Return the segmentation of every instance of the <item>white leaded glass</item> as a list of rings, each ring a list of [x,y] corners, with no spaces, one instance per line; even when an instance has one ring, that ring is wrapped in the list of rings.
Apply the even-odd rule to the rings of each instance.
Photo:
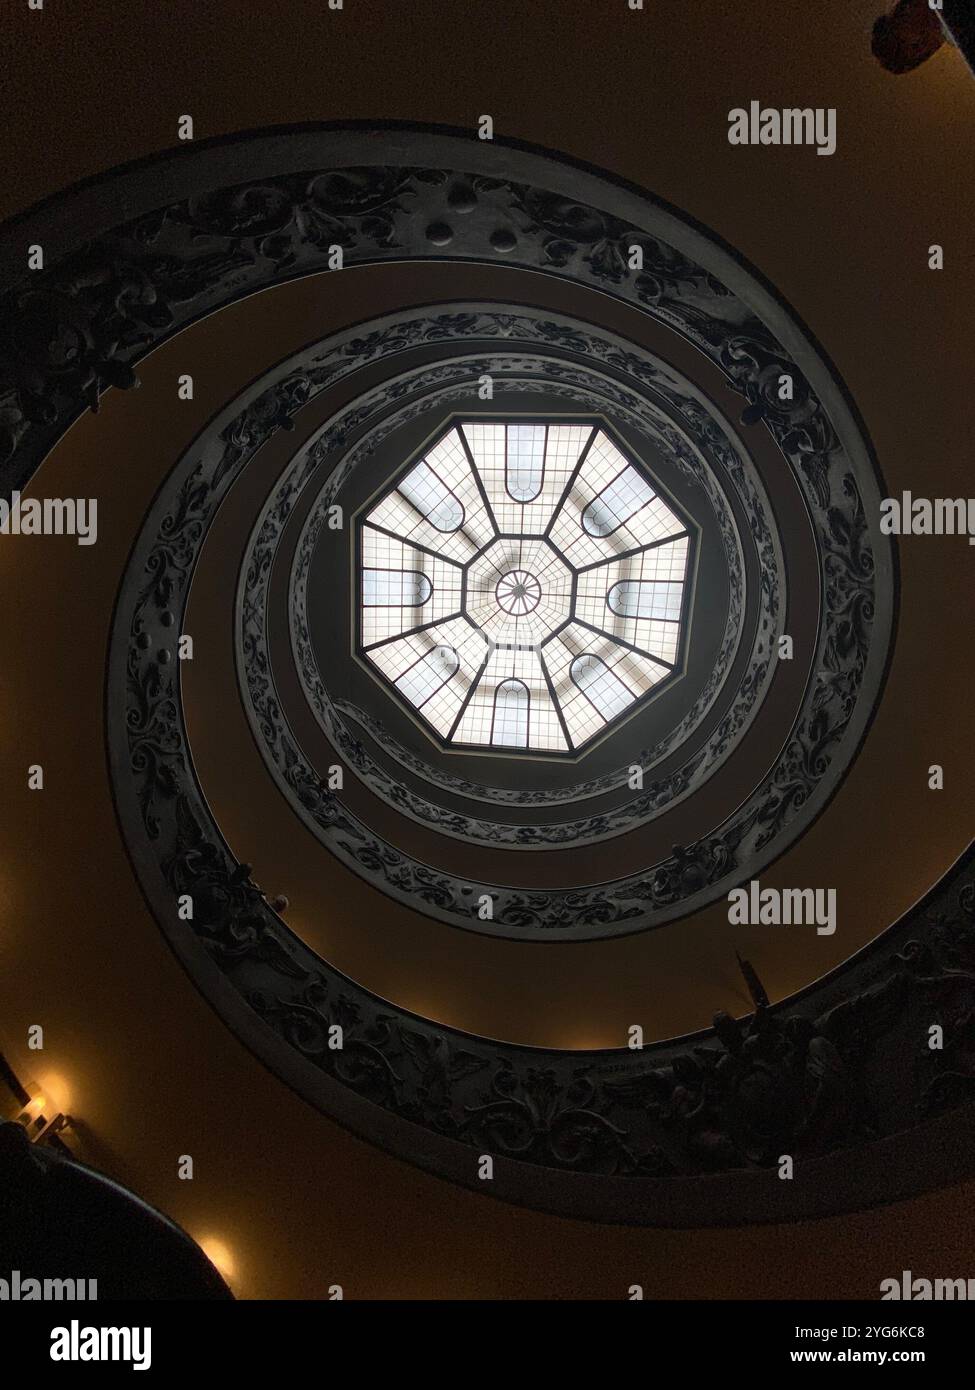
[[[406,498],[437,530],[448,533],[458,530],[464,521],[464,507],[456,496],[425,462],[421,462],[400,484],[400,490]]]
[[[493,420],[483,417],[452,425],[369,508],[361,523],[359,644],[365,659],[447,748],[522,751],[547,756],[572,755],[631,713],[644,697],[682,671],[685,596],[694,550],[693,531],[657,486],[600,425],[582,421]]]
[[[636,697],[616,674],[597,656],[587,653],[575,659],[570,668],[570,677],[596,709],[604,721],[608,722],[624,711]]]
[[[494,745],[525,748],[528,744],[530,696],[527,686],[521,681],[512,679],[503,682],[495,689],[491,741]]]
[[[407,700],[419,709],[450,680],[459,668],[460,663],[458,654],[452,647],[438,646],[418,659],[396,682],[397,687]]]
[[[532,502],[541,491],[543,481],[546,428],[542,426],[509,426],[507,433],[506,484],[508,492],[512,499],[520,503]]]
[[[422,573],[406,570],[398,571],[369,568],[363,572],[363,604],[368,607],[419,607],[431,596],[432,588],[429,579]]]

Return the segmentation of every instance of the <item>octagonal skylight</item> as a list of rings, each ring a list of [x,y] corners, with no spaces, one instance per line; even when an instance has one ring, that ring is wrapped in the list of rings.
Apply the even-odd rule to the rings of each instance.
[[[360,523],[359,648],[365,661],[446,747],[571,756],[610,728],[679,668],[683,647],[687,587],[694,537],[676,506],[598,423],[477,420],[454,423],[368,510]]]

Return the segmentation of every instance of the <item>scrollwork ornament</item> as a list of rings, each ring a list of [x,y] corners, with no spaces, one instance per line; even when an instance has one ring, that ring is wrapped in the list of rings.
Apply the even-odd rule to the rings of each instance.
[[[151,511],[120,594],[107,681],[109,752],[122,825],[140,881],[167,936],[208,997],[250,1047],[306,1097],[358,1132],[437,1172],[470,1184],[484,1135],[511,1151],[498,1163],[497,1195],[611,1220],[727,1220],[754,1212],[752,1192],[774,1201],[773,1153],[783,1143],[822,1162],[840,1155],[850,1171],[863,1145],[971,1109],[972,855],[870,949],[792,1002],[735,1022],[720,1016],[706,1037],[642,1049],[565,1052],[520,1047],[451,1030],[377,998],[318,958],[286,928],[220,836],[195,777],[181,714],[177,662],[158,660],[186,597],[194,523],[181,524],[169,497]],[[162,209],[140,194],[139,210],[109,233],[96,228],[86,251],[70,250],[31,287],[46,298],[30,303],[22,283],[5,291],[0,369],[0,424],[7,453],[6,486],[20,486],[47,447],[112,378],[123,387],[141,354],[201,314],[285,277],[324,269],[329,235],[346,247],[348,264],[437,253],[422,244],[460,186],[474,199],[449,253],[537,268],[613,294],[678,329],[727,371],[773,435],[832,536],[824,572],[824,655],[815,708],[804,710],[765,799],[736,822],[733,839],[680,847],[641,884],[606,886],[554,909],[644,921],[650,907],[731,865],[739,876],[776,816],[826,796],[823,770],[849,762],[880,687],[893,618],[892,562],[873,525],[878,488],[868,445],[836,380],[785,309],[730,254],[651,199],[529,150],[478,151],[444,132],[397,134],[381,160],[375,132],[320,133],[330,157],[316,162],[302,145],[303,167],[284,174],[203,178],[197,190]],[[769,394],[769,367],[784,363],[802,381],[801,405],[780,417]],[[916,1025],[936,1007],[947,1026],[945,1054],[917,1057]],[[233,475],[233,466],[184,503],[185,517],[212,515]],[[517,894],[511,908],[540,923],[554,907],[536,895]],[[629,235],[645,238],[643,278],[618,256]],[[721,1213],[707,1209],[708,1178],[728,1177]],[[282,424],[301,395],[262,402]],[[181,892],[204,905],[189,923],[175,914]],[[341,1020],[346,1043],[341,1052],[322,1045],[329,1027]],[[289,148],[285,134],[265,137],[263,155]],[[451,892],[433,874],[422,885],[435,899]],[[357,850],[354,830],[343,828],[347,853]],[[211,151],[200,150],[198,168],[212,170]],[[859,1103],[869,1084],[874,1107]]]

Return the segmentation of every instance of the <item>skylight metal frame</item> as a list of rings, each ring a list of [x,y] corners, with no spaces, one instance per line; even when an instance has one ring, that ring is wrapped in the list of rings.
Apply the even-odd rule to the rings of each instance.
[[[564,760],[577,760],[617,730],[685,673],[700,539],[699,526],[628,443],[623,442],[607,419],[598,415],[554,415],[484,414],[453,412],[389,481],[360,508],[355,521],[353,553],[353,587],[355,655],[412,721],[445,753]],[[455,430],[494,532],[462,562],[447,559],[430,548],[407,540],[423,554],[453,565],[460,571],[460,603],[449,614],[382,639],[381,645],[386,647],[409,636],[428,634],[429,648],[450,644],[443,629],[464,622],[472,637],[477,633],[482,644],[473,658],[449,679],[467,683],[446,735],[430,724],[421,707],[413,706],[396,685],[404,672],[394,678],[376,666],[369,654],[379,643],[363,640],[363,608],[360,594],[364,532],[376,524],[369,519],[382,501],[397,491],[400,482]],[[468,612],[468,575],[477,562],[499,541],[546,542],[571,574],[568,615],[538,642],[530,643],[495,641],[482,632]],[[633,467],[654,496],[679,529],[576,568],[550,538],[550,533],[585,475],[587,457],[598,438],[604,454],[619,451],[628,467]],[[578,616],[580,576],[671,545],[677,541],[687,542],[681,580],[659,581],[668,585],[679,582],[682,587],[679,618],[652,619],[675,628],[672,658],[649,654],[638,645]],[[592,633],[591,654],[603,659],[599,643],[607,643],[617,651],[618,659],[662,668],[649,683],[636,690],[632,706],[578,740],[572,736],[563,706],[567,694],[552,674],[545,649],[568,634],[577,643],[581,633]],[[557,745],[537,743],[530,722],[528,747],[501,746],[492,742],[456,741],[464,717],[472,721],[471,703],[484,704],[477,694],[495,653],[512,652],[512,664],[522,651],[537,652],[540,681],[529,692],[529,711],[539,703],[549,727],[557,730]],[[463,425],[481,429],[504,430],[504,450],[499,469],[507,501],[513,508],[533,508],[546,490],[550,427],[569,426],[587,433],[570,467],[557,470],[561,484],[543,529],[523,530],[501,529],[488,490]],[[542,481],[538,495],[522,504],[512,499],[507,490],[507,426],[545,426],[545,451],[542,458]],[[608,536],[591,538],[582,523],[581,515],[592,499],[579,505],[579,531],[591,541],[610,541],[625,522]],[[623,619],[609,608],[608,594],[615,584],[635,581],[617,578],[607,584],[604,602],[607,618]],[[500,675],[491,690],[492,724],[494,693],[503,680],[521,679],[513,665],[508,675]],[[457,530],[464,531],[466,515]],[[585,699],[585,691],[573,689]]]

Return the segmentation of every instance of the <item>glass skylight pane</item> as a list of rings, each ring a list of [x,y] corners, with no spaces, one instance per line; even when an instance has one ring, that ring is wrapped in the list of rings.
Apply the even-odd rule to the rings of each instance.
[[[544,426],[521,426],[513,425],[508,427],[507,438],[506,484],[509,495],[517,502],[524,503],[534,500],[541,492],[543,481],[546,430]]]
[[[491,742],[496,745],[520,747],[528,747],[528,736],[530,699],[528,690],[522,681],[508,680],[496,687]]]
[[[607,601],[610,610],[617,615],[641,618],[657,618],[677,621],[680,617],[683,592],[683,583],[658,583],[643,581],[621,581],[608,590]]]
[[[363,574],[363,604],[368,607],[387,607],[422,606],[430,596],[432,589],[429,579],[420,572],[366,569]]]
[[[573,660],[570,670],[570,677],[595,707],[605,721],[609,722],[630,706],[635,696],[598,656],[585,654]]]
[[[653,500],[656,495],[651,487],[632,467],[628,467],[603,490],[582,512],[582,525],[589,535],[601,537],[608,536],[617,530],[637,512]]]
[[[460,663],[458,654],[452,647],[438,646],[423,656],[396,681],[397,688],[416,708],[420,708],[457,672]]]
[[[545,532],[562,497],[580,456],[594,432],[592,425],[550,423],[547,427],[485,421],[465,421],[462,430],[491,508],[499,533],[541,536]],[[543,439],[544,445],[538,491],[534,492],[539,463],[538,448]],[[518,462],[514,470],[518,475],[509,487],[509,470],[513,459]],[[526,455],[523,451],[525,439],[533,442],[533,452]],[[516,494],[527,494],[530,487],[534,490],[530,500],[520,500]],[[522,444],[518,445],[515,431],[521,431]]]
[[[370,506],[361,528],[361,573],[358,641],[366,659],[444,744],[460,749],[504,749],[571,755],[624,719],[654,687],[682,671],[682,621],[694,532],[606,432],[594,424],[483,419],[452,426]]]
[[[441,532],[450,533],[460,528],[464,520],[464,508],[456,496],[432,470],[425,462],[420,462],[399,485],[399,490],[434,527]]]

